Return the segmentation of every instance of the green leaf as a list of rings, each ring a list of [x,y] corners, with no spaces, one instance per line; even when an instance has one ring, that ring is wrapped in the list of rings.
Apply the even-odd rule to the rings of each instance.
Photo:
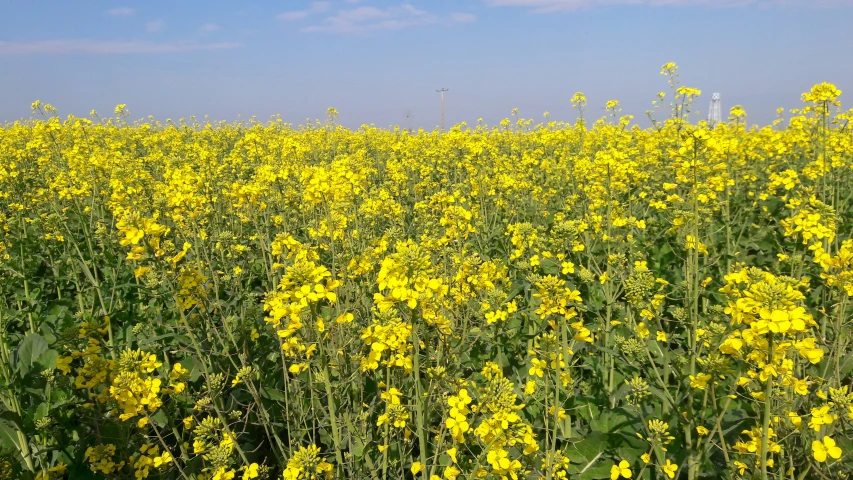
[[[82,260],[78,260],[78,262],[82,267],[83,272],[92,285],[96,287],[98,286],[98,283],[91,272],[88,265],[84,262]]]
[[[583,440],[574,444],[568,449],[567,454],[571,462],[579,465],[575,473],[581,473],[591,468],[598,460],[604,456],[607,442],[607,435],[597,432],[592,432]]]
[[[44,403],[39,404],[35,411],[33,415],[33,420],[39,420],[48,416],[49,412],[49,407],[47,403],[43,402]]]
[[[609,400],[614,403],[616,400],[625,398],[630,392],[631,388],[629,384],[624,381],[624,376],[618,374],[614,371],[614,376],[616,379],[616,384],[619,385],[609,396]]]
[[[261,386],[260,393],[262,397],[275,401],[285,401],[285,396],[280,392],[278,390],[270,389],[264,386]]]
[[[628,416],[624,409],[619,408],[617,409],[609,410],[601,413],[598,417],[594,419],[590,422],[590,426],[594,431],[604,433],[613,433],[628,426],[633,425],[636,421]]]
[[[844,377],[848,377],[852,371],[853,373],[853,361],[850,360],[853,359],[853,354],[849,354],[844,357],[844,360],[839,362],[841,366],[840,370],[840,374]]]
[[[587,348],[600,352],[605,352],[615,357],[620,358],[621,354],[615,350],[605,347],[599,346],[591,343],[585,346],[589,347]]]
[[[20,431],[19,427],[14,423],[6,419],[0,419],[0,447],[21,452],[21,447],[18,435]]]
[[[75,402],[73,395],[67,390],[57,388],[52,390],[50,395],[53,408],[59,408]]]
[[[157,426],[161,428],[165,427],[168,423],[168,419],[166,414],[163,409],[158,409],[158,411],[149,417],[149,420]]]
[[[146,346],[164,341],[169,341],[166,343],[180,343],[189,344],[191,340],[187,336],[175,333],[169,333],[150,337],[142,337],[138,338],[139,346]]]
[[[524,282],[514,282],[511,286],[507,295],[507,301],[511,300],[521,293],[524,289]]]
[[[578,414],[584,419],[591,422],[594,418],[597,418],[601,411],[598,406],[590,402],[585,404],[578,405],[577,410]]]
[[[34,333],[30,333],[25,337],[16,350],[15,356],[18,370],[22,376],[28,374],[32,366],[44,352],[48,350],[48,345],[46,341],[41,335]]]
[[[68,315],[69,303],[64,300],[56,300],[51,303],[45,315],[43,315],[41,325],[42,329],[46,326],[50,327],[55,331],[60,327],[62,322]]]
[[[357,437],[353,437],[351,443],[351,452],[355,458],[361,458],[364,453],[364,445],[362,441]]]
[[[189,356],[180,360],[181,366],[185,369],[189,371],[189,382],[195,382],[201,375],[201,369],[196,361],[194,357]]]
[[[853,441],[841,435],[835,435],[835,439],[837,443],[837,445],[844,453],[848,452],[853,451]]]
[[[644,441],[632,434],[622,434],[619,440],[621,444],[616,451],[618,458],[631,459],[639,458],[642,454],[647,452],[648,448],[648,444]]]
[[[587,480],[610,479],[610,470],[612,465],[607,462],[603,462],[590,467],[574,478],[581,480]]]
[[[562,270],[562,266],[554,260],[545,258],[541,260],[541,268],[544,273],[550,275],[559,275]]]
[[[42,369],[54,370],[56,367],[56,361],[58,357],[58,351],[50,349],[44,352],[38,358],[37,362]]]
[[[649,391],[656,397],[661,401],[661,404],[667,403],[671,403],[668,398],[668,397],[664,391],[659,389],[658,388],[653,386],[649,386]]]

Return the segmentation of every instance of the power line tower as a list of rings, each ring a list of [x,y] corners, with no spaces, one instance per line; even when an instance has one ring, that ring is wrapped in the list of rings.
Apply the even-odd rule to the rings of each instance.
[[[721,103],[721,93],[713,93],[710,105],[708,117],[708,124],[714,125],[722,122]]]
[[[446,88],[439,89],[435,91],[441,94],[441,127],[442,133],[445,129],[445,97],[444,93],[450,90]]]

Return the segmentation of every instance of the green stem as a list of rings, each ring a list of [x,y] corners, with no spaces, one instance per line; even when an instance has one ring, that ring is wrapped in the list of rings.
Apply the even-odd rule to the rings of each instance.
[[[427,458],[426,450],[427,438],[424,425],[423,400],[423,396],[421,390],[420,365],[420,342],[418,334],[418,326],[415,320],[415,315],[413,310],[412,315],[412,326],[414,350],[413,357],[413,367],[415,386],[415,396],[417,433],[420,450],[419,455],[421,463],[424,469],[424,474],[427,474],[425,469]]]
[[[323,381],[327,398],[327,404],[332,431],[333,440],[335,444],[335,450],[336,460],[339,466],[339,472],[343,471],[344,465],[342,453],[342,443],[337,418],[333,391],[330,379],[330,375],[328,366],[329,360],[323,345],[322,333],[320,338],[318,338],[318,344],[320,351],[322,361],[323,375]],[[314,307],[312,304],[312,319],[316,325],[317,314]]]
[[[767,462],[769,442],[769,434],[771,410],[771,401],[773,378],[771,374],[767,379],[765,389],[763,420],[762,431],[761,454],[761,471],[763,480],[769,480],[767,469]],[[772,367],[774,354],[773,333],[768,333],[768,364]]]
[[[385,448],[383,452],[382,473],[382,479],[387,480],[388,461],[389,441],[389,422],[386,422],[384,426],[383,437],[383,445]],[[386,367],[386,373],[385,377],[386,381],[386,392],[390,390],[390,363]],[[386,414],[388,410],[388,408],[386,404]],[[391,401],[389,399],[386,403]]]

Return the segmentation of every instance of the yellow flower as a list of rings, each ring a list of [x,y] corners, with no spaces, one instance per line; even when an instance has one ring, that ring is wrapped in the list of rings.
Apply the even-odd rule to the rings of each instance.
[[[676,473],[678,469],[678,465],[671,463],[670,459],[666,459],[666,464],[662,466],[662,470],[670,479],[674,478]]]
[[[242,476],[242,480],[248,480],[256,478],[259,476],[259,465],[256,463],[251,463],[249,466],[244,468],[244,471]]]
[[[835,418],[833,414],[830,411],[830,405],[825,405],[820,407],[811,409],[811,413],[812,417],[809,423],[809,427],[815,431],[819,431],[822,425],[828,425],[832,424]]]
[[[446,452],[450,457],[454,463],[458,463],[457,460],[457,450],[454,446],[454,448],[448,449]]]
[[[424,465],[420,462],[418,461],[414,461],[416,462],[413,462],[410,469],[412,474],[416,475],[424,469]]]
[[[456,438],[461,438],[462,435],[470,429],[470,426],[463,415],[460,415],[456,417],[447,418],[445,422],[446,427],[450,430],[452,435]],[[454,452],[455,455],[455,449]]]
[[[164,452],[162,455],[158,456],[153,459],[153,463],[154,467],[159,467],[164,466],[172,461],[173,459],[172,455],[168,452]]]
[[[647,338],[650,334],[649,330],[644,322],[640,322],[637,326],[636,328],[636,332],[638,336],[642,339],[643,339]]]
[[[651,462],[651,456],[648,452],[641,455],[641,460],[645,463],[643,464],[647,464]]]
[[[794,392],[802,396],[806,396],[809,394],[808,383],[808,377],[803,379],[799,379],[791,377],[790,383],[793,388]]]
[[[657,331],[656,336],[657,341],[660,342],[667,342],[667,334],[663,331]]]
[[[702,426],[697,426],[696,429],[697,433],[701,436],[707,435],[709,434],[709,430],[706,427]]]
[[[527,373],[530,375],[534,375],[538,377],[543,379],[544,373],[543,367],[547,367],[547,362],[536,358],[531,359],[532,365]]]
[[[797,413],[793,412],[787,412],[787,415],[789,419],[796,428],[800,428],[800,427],[802,423],[802,419]]]
[[[690,382],[691,387],[702,390],[704,390],[707,386],[708,381],[712,378],[710,374],[700,373],[695,376],[691,375],[689,376]]]
[[[227,469],[227,471],[225,467],[219,467],[214,473],[211,480],[233,480],[236,474],[233,470]]]
[[[460,475],[461,471],[451,464],[450,466],[446,467],[443,473],[443,477],[447,480],[455,480]]]
[[[618,465],[615,464],[611,466],[610,475],[611,480],[617,480],[620,476],[624,478],[632,478],[632,472],[630,469],[630,464],[625,460],[621,460]]]
[[[830,436],[825,436],[822,442],[818,440],[813,441],[812,446],[814,459],[818,462],[825,462],[828,456],[834,459],[839,459],[842,454],[842,450],[837,446],[835,441]]]
[[[70,363],[73,361],[73,356],[63,356],[57,358],[56,363],[56,369],[60,370],[65,376],[71,373]]]

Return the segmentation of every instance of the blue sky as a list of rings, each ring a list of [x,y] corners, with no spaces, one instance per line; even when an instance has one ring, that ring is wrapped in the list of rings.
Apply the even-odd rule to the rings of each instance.
[[[0,122],[30,116],[29,105],[35,99],[54,104],[62,114],[86,115],[92,108],[108,114],[117,103],[126,103],[134,118],[151,115],[161,119],[194,115],[234,121],[240,115],[264,120],[277,113],[296,125],[310,118],[322,118],[328,106],[340,110],[340,122],[352,128],[364,123],[432,128],[440,123],[439,87],[449,88],[446,99],[447,123],[483,119],[494,124],[517,108],[522,117],[541,119],[546,110],[557,120],[574,119],[569,100],[576,90],[587,93],[591,116],[600,116],[605,101],[616,98],[639,122],[658,91],[668,88],[659,67],[670,60],[679,63],[682,83],[704,91],[697,108],[706,113],[712,92],[722,92],[724,112],[735,103],[745,106],[752,124],[772,121],[776,107],[797,107],[800,94],[816,82],[832,81],[853,99],[853,35],[853,0],[476,0],[182,1],[112,1],[0,0]]]

